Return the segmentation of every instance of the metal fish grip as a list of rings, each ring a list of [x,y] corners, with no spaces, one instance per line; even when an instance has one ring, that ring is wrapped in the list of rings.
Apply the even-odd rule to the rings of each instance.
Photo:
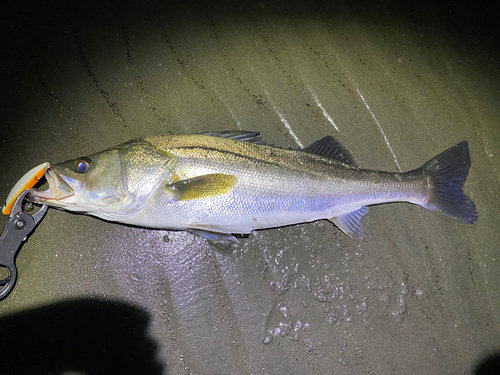
[[[4,230],[0,237],[0,266],[6,268],[8,272],[8,276],[0,281],[0,300],[6,297],[12,290],[15,285],[17,277],[17,270],[15,262],[17,254],[23,243],[34,230],[37,225],[47,212],[48,207],[44,206],[38,211],[32,215],[23,210],[23,201],[30,190],[24,190],[17,198],[14,204],[11,212],[6,222]]]

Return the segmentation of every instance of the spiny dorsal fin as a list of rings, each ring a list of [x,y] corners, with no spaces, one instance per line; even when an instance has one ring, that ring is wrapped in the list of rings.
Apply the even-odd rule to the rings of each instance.
[[[248,131],[242,130],[229,130],[231,131],[212,132],[208,132],[198,133],[204,135],[220,137],[233,139],[241,141],[249,142],[257,144],[264,144],[259,136],[259,132]]]
[[[336,140],[331,136],[327,136],[314,142],[307,147],[302,151],[336,160],[348,165],[355,166],[357,165],[352,155],[348,149],[343,146]]]

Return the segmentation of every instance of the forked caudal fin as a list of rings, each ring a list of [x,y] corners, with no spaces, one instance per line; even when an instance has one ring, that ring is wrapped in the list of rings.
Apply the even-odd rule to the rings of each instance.
[[[467,177],[471,162],[469,152],[467,140],[452,147],[436,156],[416,171],[423,171],[431,177],[432,185],[431,200],[423,207],[433,210],[439,210],[463,223],[474,224],[477,220],[478,215],[474,203],[465,194],[462,189]]]

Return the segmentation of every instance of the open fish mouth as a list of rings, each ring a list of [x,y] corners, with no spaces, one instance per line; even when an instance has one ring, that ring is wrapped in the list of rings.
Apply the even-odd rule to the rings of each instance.
[[[75,196],[75,190],[81,190],[79,187],[80,183],[77,181],[57,173],[54,168],[51,167],[46,170],[44,177],[47,179],[48,187],[46,190],[37,190],[33,189],[30,194],[30,198],[35,202],[40,203],[47,203],[49,204],[55,201],[71,200],[70,198]]]

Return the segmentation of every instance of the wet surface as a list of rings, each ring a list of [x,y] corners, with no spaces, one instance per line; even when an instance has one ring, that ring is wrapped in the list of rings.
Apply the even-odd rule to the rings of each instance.
[[[469,140],[472,165],[465,189],[477,206],[480,221],[474,226],[460,224],[442,215],[405,203],[372,207],[364,220],[365,240],[353,241],[327,221],[256,232],[236,245],[222,240],[208,241],[187,232],[156,231],[113,224],[94,218],[51,210],[18,255],[19,280],[12,294],[0,303],[0,335],[20,344],[0,366],[0,373],[59,373],[65,374],[136,373],[152,374],[207,373],[252,373],[415,374],[482,373],[498,363],[500,340],[499,163],[498,51],[488,9],[461,9],[444,4],[402,10],[389,3],[374,9],[364,3],[243,3],[214,6],[203,4],[87,2],[81,4],[52,1],[27,9],[15,4],[5,12],[11,16],[2,35],[2,76],[0,196],[5,198],[13,185],[26,171],[44,161],[57,162],[100,151],[133,138],[153,134],[242,129],[260,131],[265,142],[286,147],[304,146],[329,134],[350,149],[361,167],[392,171],[413,169],[461,140]],[[68,343],[48,352],[37,336],[49,335],[51,343]],[[137,355],[135,364],[127,362],[133,350]],[[112,361],[124,366],[112,370]]]

